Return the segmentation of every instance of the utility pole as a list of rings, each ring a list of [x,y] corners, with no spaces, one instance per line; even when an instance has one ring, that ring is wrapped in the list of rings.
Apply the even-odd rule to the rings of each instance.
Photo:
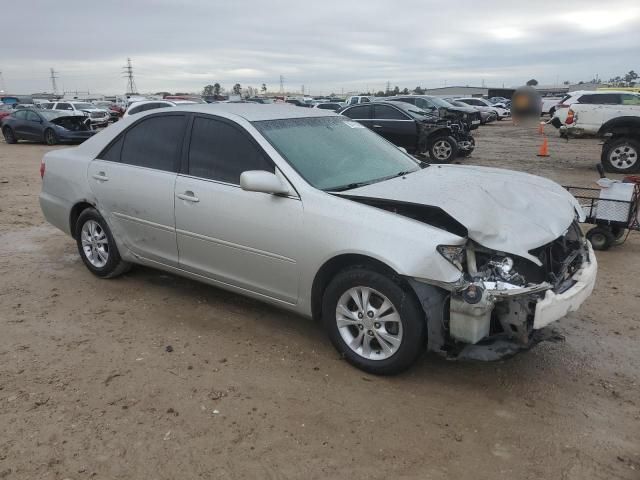
[[[137,90],[134,79],[132,63],[130,58],[127,58],[127,64],[123,68],[124,77],[127,78],[127,94],[137,94]]]
[[[4,78],[1,70],[0,73],[0,92],[5,92],[6,88]]]
[[[304,85],[302,85],[301,88],[302,95],[304,96],[305,91],[304,90]]]
[[[282,75],[280,75],[280,93],[283,94],[284,94],[284,76]]]
[[[53,69],[55,68],[50,68],[50,77],[52,88],[52,90],[53,94],[57,96],[58,92],[56,80],[59,77],[55,74],[58,73]]]

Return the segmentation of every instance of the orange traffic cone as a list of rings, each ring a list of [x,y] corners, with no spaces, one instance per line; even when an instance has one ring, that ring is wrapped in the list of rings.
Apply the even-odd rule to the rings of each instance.
[[[545,136],[542,144],[537,155],[537,156],[542,157],[548,157],[550,156],[548,150],[548,141],[546,137],[547,136]]]
[[[539,124],[538,133],[539,135],[543,135],[544,133],[544,127],[545,123],[544,122],[540,122]]]

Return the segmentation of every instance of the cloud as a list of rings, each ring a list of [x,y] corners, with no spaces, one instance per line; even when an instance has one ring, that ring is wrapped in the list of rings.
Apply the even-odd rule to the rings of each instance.
[[[122,70],[128,56],[132,58],[137,87],[142,91],[200,91],[205,84],[218,82],[229,89],[237,82],[244,86],[265,84],[277,91],[281,74],[287,88],[298,90],[302,84],[314,94],[356,90],[383,90],[387,82],[402,87],[478,84],[518,85],[535,76],[542,84],[566,80],[587,80],[598,74],[604,78],[638,68],[636,48],[640,43],[640,30],[636,28],[640,15],[636,0],[610,0],[605,11],[595,0],[536,1],[527,3],[499,0],[444,2],[432,0],[369,0],[365,3],[330,0],[302,4],[294,0],[228,2],[204,0],[150,0],[95,2],[67,0],[51,10],[49,0],[26,0],[2,6],[1,18],[30,18],[30,22],[3,21],[3,40],[0,44],[0,67],[8,90],[25,93],[50,89],[49,68],[53,67],[59,73],[58,85],[66,89],[121,94],[127,85]],[[34,17],[33,12],[47,12]]]

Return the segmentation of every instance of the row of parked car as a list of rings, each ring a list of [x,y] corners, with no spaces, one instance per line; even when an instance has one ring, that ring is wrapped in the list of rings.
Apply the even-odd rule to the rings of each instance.
[[[422,159],[430,158],[433,162],[448,163],[457,157],[470,155],[475,147],[475,141],[471,133],[479,125],[510,117],[509,109],[502,106],[496,106],[483,99],[467,98],[446,100],[426,95],[409,95],[373,99],[362,96],[348,98],[346,102],[316,101],[311,107],[336,111],[379,134],[399,147]],[[39,108],[17,110],[2,122],[2,132],[7,143],[15,143],[20,140],[43,141],[49,144],[71,141],[82,141],[96,133],[95,127],[105,126],[111,120],[115,120],[107,109],[110,105],[98,105],[85,102],[58,101],[43,105]],[[144,100],[131,103],[121,116],[126,117],[150,110],[197,102],[192,99],[165,99],[161,100]],[[232,100],[225,103],[275,103],[272,99],[257,97],[244,100]],[[297,105],[298,99],[285,99],[287,103]]]

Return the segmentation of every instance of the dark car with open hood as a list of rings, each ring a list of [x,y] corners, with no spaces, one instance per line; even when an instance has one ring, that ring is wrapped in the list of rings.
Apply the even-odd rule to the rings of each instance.
[[[14,144],[21,140],[41,142],[51,145],[64,142],[75,143],[80,143],[92,136],[97,132],[92,128],[89,117],[64,111],[50,110],[21,109],[15,111],[9,116],[3,119],[1,126],[6,143]]]
[[[372,130],[396,145],[403,148],[409,153],[423,157],[427,155],[436,163],[449,163],[459,156],[469,156],[475,147],[475,141],[464,122],[446,120],[431,112],[426,111],[408,103],[397,101],[381,102],[377,101],[368,103],[350,106],[340,112],[344,115]]]
[[[431,112],[438,115],[442,118],[450,120],[457,120],[465,123],[470,130],[477,129],[482,122],[481,116],[477,109],[469,106],[462,107],[454,105],[443,99],[438,97],[425,95],[409,95],[407,96],[400,96],[388,97],[383,100],[392,101],[399,101],[412,104],[423,110]]]

